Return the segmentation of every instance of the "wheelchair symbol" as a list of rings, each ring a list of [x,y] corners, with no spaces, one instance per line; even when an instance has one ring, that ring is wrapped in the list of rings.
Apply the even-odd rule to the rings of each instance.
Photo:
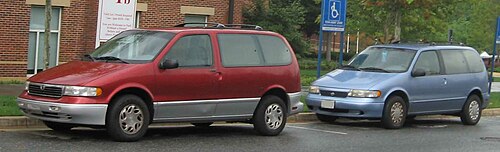
[[[338,18],[340,14],[338,10],[336,10],[336,8],[335,1],[331,7],[331,16],[334,18]]]

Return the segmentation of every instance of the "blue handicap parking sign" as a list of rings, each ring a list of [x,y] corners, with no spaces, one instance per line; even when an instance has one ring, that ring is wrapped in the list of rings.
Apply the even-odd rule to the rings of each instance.
[[[323,13],[321,22],[323,31],[336,32],[341,32],[345,30],[346,10],[346,4],[347,6],[346,0],[323,0]]]

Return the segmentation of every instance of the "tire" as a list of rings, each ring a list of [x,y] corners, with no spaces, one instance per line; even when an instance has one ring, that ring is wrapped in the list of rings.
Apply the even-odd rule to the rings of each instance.
[[[205,123],[190,123],[196,127],[208,127],[214,123],[212,122],[209,122]]]
[[[147,107],[146,103],[139,97],[135,95],[123,95],[113,100],[108,109],[106,120],[106,128],[108,133],[113,140],[122,142],[123,141],[125,142],[136,141],[143,137],[147,130],[150,123],[150,114]]]
[[[339,117],[334,116],[330,116],[321,114],[316,114],[316,116],[318,119],[319,120],[322,122],[331,123],[335,122],[335,120]]]
[[[406,120],[407,112],[407,108],[408,110],[406,103],[402,97],[398,96],[391,96],[384,105],[384,109],[381,121],[382,122],[382,126],[387,129],[398,129],[403,127]]]
[[[48,121],[43,121],[44,124],[49,128],[57,132],[66,132],[70,131],[73,127],[76,127],[76,125],[69,124],[65,123],[54,122]]]
[[[462,109],[462,111],[460,115],[461,121],[464,125],[476,125],[479,121],[481,117],[482,110],[481,109],[481,99],[476,95],[470,95],[464,105]]]
[[[287,109],[282,99],[278,97],[273,95],[264,96],[261,100],[254,113],[252,121],[253,121],[254,128],[260,135],[269,136],[275,136],[281,133],[284,128],[286,124],[287,116]]]

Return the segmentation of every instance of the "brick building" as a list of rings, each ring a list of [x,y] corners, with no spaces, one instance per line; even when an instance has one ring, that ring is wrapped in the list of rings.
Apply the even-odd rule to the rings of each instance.
[[[45,20],[44,11],[45,0],[0,0],[0,80],[16,79],[21,80],[43,69],[43,60],[44,18]],[[51,32],[51,54],[49,61],[51,65],[56,65],[78,59],[84,54],[91,52],[95,48],[99,0],[52,0],[53,9],[52,13]],[[174,25],[190,21],[195,22],[203,21],[224,23],[228,23],[230,0],[138,0],[136,16],[136,27],[143,28],[170,27]],[[242,23],[242,10],[244,5],[249,4],[249,0],[234,0],[233,23]]]

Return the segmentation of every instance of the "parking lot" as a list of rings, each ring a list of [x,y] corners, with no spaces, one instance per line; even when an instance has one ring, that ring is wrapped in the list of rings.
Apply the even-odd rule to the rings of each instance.
[[[458,117],[440,118],[418,117],[413,122],[398,130],[388,130],[380,128],[378,121],[358,120],[349,120],[343,119],[334,124],[327,124],[318,122],[298,123],[289,123],[285,129],[279,136],[273,137],[257,136],[252,126],[247,124],[217,124],[208,128],[197,128],[190,125],[155,125],[150,128],[146,136],[138,142],[122,143],[111,141],[104,130],[98,130],[82,128],[78,128],[68,133],[57,133],[46,128],[26,129],[4,129],[0,131],[0,151],[137,151],[141,150],[148,151],[497,151],[500,147],[500,117],[483,117],[480,123],[476,126],[463,126]]]

